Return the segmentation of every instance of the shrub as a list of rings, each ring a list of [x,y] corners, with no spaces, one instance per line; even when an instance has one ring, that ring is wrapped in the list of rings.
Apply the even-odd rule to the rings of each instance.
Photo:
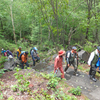
[[[7,58],[4,56],[2,56],[0,60],[0,65],[7,61]]]
[[[71,88],[68,92],[73,94],[76,95],[80,96],[81,94],[81,90],[79,86],[76,88]]]
[[[49,80],[48,85],[50,88],[55,88],[58,84],[58,80],[54,78],[53,78]]]
[[[91,42],[87,41],[87,42],[84,46],[84,50],[88,52],[89,53],[90,53],[96,48],[93,48],[98,46],[99,45],[95,43],[95,44]]]
[[[2,77],[2,76],[5,72],[4,73],[5,69],[0,69],[0,77]]]

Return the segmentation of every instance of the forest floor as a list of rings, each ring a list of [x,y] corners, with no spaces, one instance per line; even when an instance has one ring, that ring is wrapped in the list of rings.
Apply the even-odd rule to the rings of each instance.
[[[17,73],[14,71],[7,72],[0,78],[0,82],[4,82],[2,83],[0,83],[2,87],[1,88],[2,94],[3,96],[0,100],[8,100],[8,98],[12,98],[10,97],[15,98],[10,100],[40,100],[42,97],[42,95],[49,96],[54,94],[54,91],[51,89],[48,90],[47,87],[48,80],[42,77],[41,75],[37,74],[37,72],[31,69],[31,70],[24,69],[24,70],[19,71],[19,74],[24,75],[26,74],[24,73],[31,73],[31,74],[28,78],[27,80],[30,82],[29,86],[29,90],[27,91],[21,92],[17,89],[14,91],[12,87],[17,84],[18,84],[17,81],[17,79],[15,79],[14,73]],[[71,86],[70,86],[65,83],[64,85],[64,82],[62,87],[59,85],[62,84],[63,81],[60,82],[59,80],[59,84],[56,88],[56,89],[63,88],[63,91],[66,95],[73,96],[72,94],[67,91],[71,88],[73,87]],[[76,96],[74,95],[77,100],[88,100],[86,96],[82,94],[81,96]],[[55,100],[61,100],[57,98],[56,98]],[[49,99],[47,100],[51,100],[53,99]],[[47,91],[46,92],[46,93],[43,92]],[[37,97],[38,99],[35,98]],[[41,99],[44,100],[46,99]],[[24,85],[23,83],[22,85]],[[69,100],[71,100],[70,98]],[[32,93],[34,94],[31,94]]]
[[[1,91],[1,95],[0,100],[8,100],[9,97],[10,98],[15,98],[13,99],[9,99],[10,100],[39,100],[44,97],[48,96],[48,98],[54,94],[54,90],[50,89],[47,88],[47,84],[49,80],[41,76],[40,72],[35,71],[34,69],[28,70],[29,69],[26,69],[19,71],[19,75],[23,75],[24,77],[22,78],[26,78],[29,83],[29,86],[28,84],[29,89],[21,92],[21,91],[18,87],[14,90],[13,86],[14,87],[17,83],[18,86],[18,80],[21,81],[19,80],[21,79],[16,79],[14,75],[17,72],[15,71],[6,72],[0,79],[0,83],[1,87],[0,86]],[[72,66],[70,67],[65,75],[66,80],[62,81],[64,80],[59,81],[59,85],[55,88],[58,89],[63,88],[63,92],[67,95],[72,96],[70,97],[74,96],[78,100],[99,100],[98,93],[100,93],[100,88],[99,90],[100,85],[100,81],[94,82],[88,78],[88,73],[90,68],[89,68],[87,64],[79,64],[78,69],[79,76],[73,76],[73,68]],[[73,95],[67,91],[69,90],[73,87],[77,88],[75,87],[79,86],[82,90],[82,94],[81,96],[77,96]],[[47,68],[45,68],[45,72],[48,73],[52,72],[54,68],[53,67],[54,61],[50,61],[47,66],[50,66]],[[96,74],[96,78],[98,79],[100,78],[99,74],[100,73]],[[58,77],[60,76],[60,72],[59,71],[57,75]],[[61,100],[56,97],[56,99],[54,100]],[[21,83],[22,87],[24,83]],[[65,68],[65,63],[64,66],[63,64],[64,68]],[[67,100],[71,100],[73,99],[69,99]],[[52,100],[50,99],[49,99],[47,100]],[[75,99],[74,99],[72,100],[77,100]],[[43,100],[45,100],[44,98]],[[98,72],[98,69],[97,70]],[[64,85],[61,85],[62,84]],[[56,95],[57,97],[57,94]]]

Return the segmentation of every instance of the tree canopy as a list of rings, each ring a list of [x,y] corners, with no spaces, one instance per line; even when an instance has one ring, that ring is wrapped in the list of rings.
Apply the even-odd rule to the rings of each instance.
[[[100,28],[99,30],[100,24],[100,4],[99,0],[1,0],[0,3],[0,37],[5,39],[9,41],[9,42],[13,42],[15,43],[22,38],[24,38],[31,42],[29,43],[40,44],[49,44],[64,45],[62,46],[66,47],[66,45],[71,45],[75,43],[78,43],[83,44],[87,41],[95,42],[99,43],[100,41],[99,39],[100,33],[99,34]]]

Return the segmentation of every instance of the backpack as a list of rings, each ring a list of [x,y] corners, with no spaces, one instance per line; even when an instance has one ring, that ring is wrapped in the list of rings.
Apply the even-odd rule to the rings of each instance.
[[[19,59],[20,60],[21,60],[21,56],[25,53],[21,53]]]
[[[30,54],[31,56],[31,52],[33,49],[32,47],[30,50]]]
[[[67,60],[67,56],[69,52],[70,54],[69,59],[71,56],[71,51],[67,51],[66,53],[65,60]]]

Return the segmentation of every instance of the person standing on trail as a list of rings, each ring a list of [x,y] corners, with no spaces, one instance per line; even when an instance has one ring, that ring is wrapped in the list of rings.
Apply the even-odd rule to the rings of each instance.
[[[33,66],[35,66],[35,62],[39,61],[40,59],[40,58],[37,52],[38,49],[35,47],[34,46],[32,51],[31,49],[31,54],[33,61]]]
[[[21,60],[21,65],[22,69],[24,69],[24,65],[26,64],[28,68],[29,66],[29,65],[27,61],[28,54],[27,50],[26,52],[21,55],[20,54]]]
[[[19,49],[17,51],[17,58],[19,59],[21,52],[21,47],[19,47]]]
[[[88,61],[88,65],[90,68],[89,75],[90,79],[91,79],[95,82],[98,80],[95,78],[96,70],[96,64],[99,58],[100,52],[100,46],[98,46],[96,50],[91,53],[89,58]]]
[[[54,66],[54,73],[57,73],[58,69],[60,70],[62,74],[61,77],[61,78],[65,78],[64,75],[63,66],[62,65],[63,57],[65,53],[65,51],[61,50],[59,52],[58,50],[58,55],[55,59]]]
[[[74,46],[73,46],[71,51],[67,51],[66,54],[66,58],[65,56],[66,60],[67,63],[64,71],[66,71],[63,73],[67,73],[66,72],[71,64],[72,64],[74,68],[74,72],[73,75],[77,76],[79,74],[77,74],[78,60],[78,55],[76,50],[78,49]],[[77,63],[76,61],[77,59]]]
[[[4,54],[2,55],[7,56],[7,54],[6,50],[2,49],[1,54],[1,55]]]
[[[11,51],[7,50],[7,56],[11,55],[13,58],[13,55]]]

